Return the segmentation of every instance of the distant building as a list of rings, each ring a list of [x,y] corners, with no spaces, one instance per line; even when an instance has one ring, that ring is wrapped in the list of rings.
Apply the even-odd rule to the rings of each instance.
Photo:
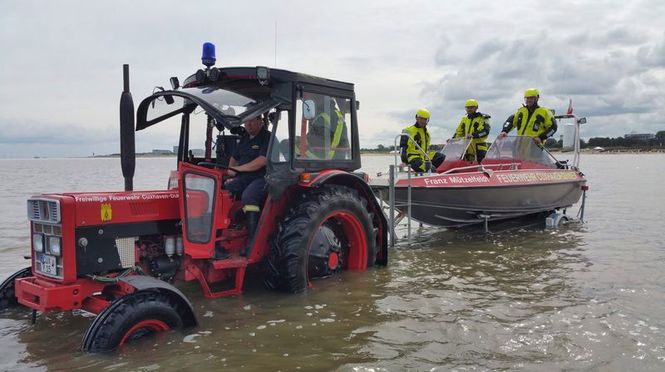
[[[651,133],[642,133],[632,132],[624,135],[624,138],[629,139],[641,141],[648,141],[654,139],[655,139],[655,134]]]
[[[151,152],[152,154],[157,155],[173,155],[173,153],[171,150],[153,149]]]
[[[178,154],[179,146],[173,146],[173,152],[174,154]]]

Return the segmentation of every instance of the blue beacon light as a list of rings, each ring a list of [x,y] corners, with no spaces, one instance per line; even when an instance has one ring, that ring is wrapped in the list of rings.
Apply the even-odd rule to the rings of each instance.
[[[205,42],[203,45],[202,52],[202,57],[201,59],[203,64],[209,68],[214,65],[215,65],[216,60],[215,53],[215,46],[214,44],[209,42]]]

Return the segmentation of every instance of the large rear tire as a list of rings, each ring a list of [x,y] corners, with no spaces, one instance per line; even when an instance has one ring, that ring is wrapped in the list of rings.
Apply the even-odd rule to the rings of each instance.
[[[95,353],[111,351],[123,345],[158,332],[172,330],[183,326],[183,321],[178,308],[179,304],[172,296],[158,291],[146,290],[136,292],[119,298],[114,301],[98,315],[88,329],[83,339],[82,346],[82,351]]]
[[[17,299],[15,295],[15,280],[19,278],[23,278],[27,277],[31,275],[31,266],[26,268],[22,269],[12,275],[0,284],[0,311],[3,311],[9,308],[14,307],[18,305]]]
[[[308,287],[310,278],[325,277],[335,275],[344,270],[363,270],[374,265],[376,258],[376,231],[373,226],[371,214],[367,210],[367,201],[359,196],[356,190],[341,185],[325,185],[318,189],[314,189],[303,194],[300,199],[293,200],[297,205],[291,209],[279,227],[276,239],[272,243],[267,262],[267,276],[265,282],[266,286],[273,289],[279,289],[294,293],[302,292]]]

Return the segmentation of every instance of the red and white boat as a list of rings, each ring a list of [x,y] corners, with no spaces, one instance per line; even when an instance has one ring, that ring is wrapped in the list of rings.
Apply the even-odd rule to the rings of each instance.
[[[406,172],[400,172],[396,178],[394,191],[395,208],[403,214],[407,214],[410,204],[410,215],[413,219],[433,226],[456,227],[565,209],[578,202],[586,188],[586,179],[576,164],[569,164],[557,161],[547,150],[536,145],[531,137],[498,137],[489,149],[485,158],[480,164],[462,160],[468,144],[465,139],[451,140],[442,151],[447,158],[434,173],[407,176]],[[377,178],[370,183],[378,197],[388,202],[390,193],[389,180]],[[575,162],[579,160],[577,148]]]

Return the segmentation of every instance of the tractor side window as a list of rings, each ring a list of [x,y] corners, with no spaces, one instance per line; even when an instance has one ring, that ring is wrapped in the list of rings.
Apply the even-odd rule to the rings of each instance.
[[[348,160],[352,158],[350,142],[350,100],[346,98],[336,97],[323,94],[309,93],[304,93],[302,98],[299,98],[296,107],[296,131],[295,154],[296,158],[303,160]]]
[[[279,111],[271,115],[276,115],[277,123],[271,123],[269,130],[275,134],[274,137],[270,157],[270,162],[277,163],[288,162],[290,158],[289,150],[288,111]]]

